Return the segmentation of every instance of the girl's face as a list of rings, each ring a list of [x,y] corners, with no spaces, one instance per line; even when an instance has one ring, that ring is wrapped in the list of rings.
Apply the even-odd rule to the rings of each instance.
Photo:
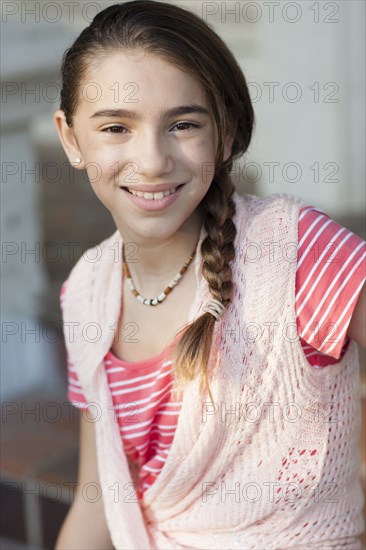
[[[62,143],[71,163],[78,157],[83,158],[79,168],[85,168],[94,192],[111,213],[117,226],[124,238],[137,239],[167,239],[179,231],[188,230],[192,223],[197,224],[197,207],[207,192],[213,179],[215,155],[217,144],[217,131],[213,115],[200,82],[187,73],[155,56],[136,51],[112,52],[96,61],[81,89],[81,95],[74,118],[73,130],[67,127],[62,110],[55,113],[55,120]],[[160,186],[171,189],[184,184],[175,195],[175,200],[156,209],[138,204],[124,186],[137,191],[156,192]],[[224,161],[230,156],[232,139],[226,139]]]

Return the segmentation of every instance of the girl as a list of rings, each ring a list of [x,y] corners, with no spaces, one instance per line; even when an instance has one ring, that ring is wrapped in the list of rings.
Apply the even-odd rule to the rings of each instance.
[[[167,3],[139,0],[111,6],[99,13],[66,53],[63,59],[61,105],[54,118],[61,142],[71,164],[86,171],[96,195],[111,213],[117,228],[113,235],[85,253],[75,265],[61,291],[65,339],[69,358],[69,400],[82,409],[79,475],[76,497],[59,535],[56,549],[232,548],[361,548],[358,537],[363,530],[359,456],[360,418],[357,342],[365,346],[364,242],[314,207],[306,206],[299,197],[278,193],[265,198],[236,194],[230,174],[233,162],[249,149],[255,118],[244,76],[228,48],[209,26],[189,11]],[[85,490],[96,486],[97,496]]]

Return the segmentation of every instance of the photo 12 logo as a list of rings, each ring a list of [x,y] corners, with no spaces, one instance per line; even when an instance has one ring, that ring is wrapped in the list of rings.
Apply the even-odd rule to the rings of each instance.
[[[220,22],[223,24],[256,24],[266,22],[272,24],[278,22],[290,24],[297,24],[306,19],[314,23],[334,24],[339,23],[340,7],[340,2],[310,2],[256,1],[202,1],[201,16],[206,23]]]

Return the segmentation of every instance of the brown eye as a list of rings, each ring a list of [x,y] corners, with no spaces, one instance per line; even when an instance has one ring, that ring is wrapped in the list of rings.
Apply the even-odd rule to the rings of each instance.
[[[111,127],[110,127],[103,129],[103,132],[110,133],[122,133],[122,131],[126,129],[121,126],[113,126]]]
[[[175,128],[184,126],[187,128],[180,128],[180,130],[184,130],[190,129],[186,127],[188,126],[192,128],[199,128],[199,126],[198,124],[194,124],[189,122],[180,122],[182,123],[178,123],[174,126],[177,127]]]

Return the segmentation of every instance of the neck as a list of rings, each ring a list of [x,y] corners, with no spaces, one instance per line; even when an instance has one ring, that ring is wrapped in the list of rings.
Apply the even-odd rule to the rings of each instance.
[[[163,239],[149,238],[133,233],[127,228],[118,228],[126,245],[125,250],[125,258],[135,286],[141,294],[150,297],[160,294],[170,281],[179,271],[192,253],[197,250],[197,245],[202,225],[202,217],[197,215],[188,221],[172,235]],[[189,271],[194,269],[194,259],[188,268]],[[188,271],[183,276],[187,277]]]

